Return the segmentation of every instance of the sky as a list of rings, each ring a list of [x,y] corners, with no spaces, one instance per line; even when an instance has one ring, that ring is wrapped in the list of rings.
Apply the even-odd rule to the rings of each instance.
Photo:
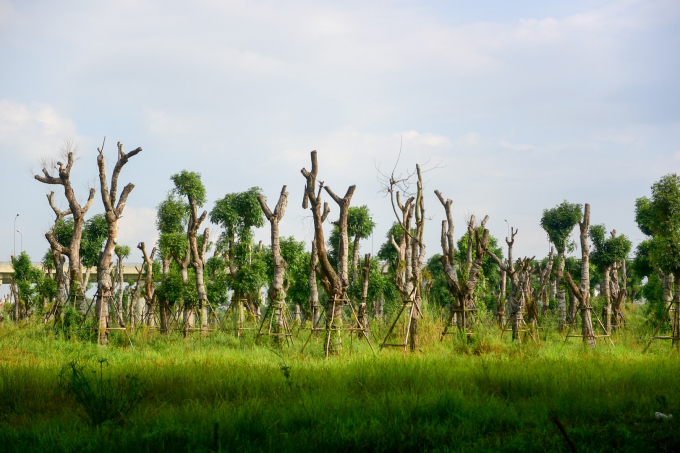
[[[509,224],[519,229],[514,248],[516,256],[546,256],[549,245],[540,224],[541,212],[562,202],[591,203],[591,224],[604,224],[638,242],[644,238],[634,223],[634,204],[662,175],[680,171],[680,3],[676,1],[374,1],[146,1],[122,0],[117,2],[0,0],[0,143],[2,206],[0,221],[0,262],[22,248],[37,262],[48,248],[44,235],[54,220],[45,196],[53,189],[66,208],[61,186],[47,186],[33,179],[43,158],[55,158],[67,137],[79,143],[79,158],[72,171],[73,185],[82,200],[97,181],[96,154],[105,136],[109,167],[115,164],[117,140],[128,150],[143,148],[124,168],[119,183],[134,183],[119,229],[119,242],[133,247],[131,262],[142,262],[135,244],[156,242],[155,209],[172,187],[170,176],[184,169],[201,173],[208,195],[207,211],[225,194],[259,186],[273,205],[284,183],[291,195],[280,233],[311,241],[310,213],[301,208],[304,180],[299,170],[310,165],[309,151],[319,150],[319,178],[339,194],[356,183],[352,206],[368,205],[377,224],[374,236],[362,243],[362,252],[377,252],[395,218],[377,176],[377,170],[407,174],[418,163],[433,169],[425,174],[427,255],[440,253],[439,237],[444,211],[433,192],[436,188],[452,200],[456,237],[463,235],[467,216],[490,217],[486,227],[503,243]],[[88,215],[103,211],[99,192]],[[255,237],[268,243],[268,229],[260,229]],[[332,219],[339,210],[328,197]]]

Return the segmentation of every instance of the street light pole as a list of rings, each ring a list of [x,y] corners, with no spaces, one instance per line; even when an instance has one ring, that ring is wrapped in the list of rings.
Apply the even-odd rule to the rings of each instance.
[[[23,235],[21,231],[19,230],[15,230],[20,234],[21,246],[21,253],[23,253]]]
[[[14,233],[13,238],[14,238],[13,243],[13,253],[15,257],[16,255],[16,242],[15,237],[16,239],[16,233]],[[17,213],[14,220],[14,229],[16,232],[16,222],[17,218],[21,214]]]

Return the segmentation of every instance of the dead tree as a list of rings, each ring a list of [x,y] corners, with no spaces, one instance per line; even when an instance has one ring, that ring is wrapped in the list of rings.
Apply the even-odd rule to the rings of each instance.
[[[385,191],[389,194],[393,210],[402,230],[401,240],[398,245],[392,236],[391,241],[397,252],[399,262],[395,280],[395,285],[400,294],[403,304],[380,347],[391,346],[403,347],[405,351],[408,346],[413,353],[418,347],[418,330],[419,320],[422,314],[422,270],[426,248],[423,239],[425,216],[421,167],[416,163],[416,172],[404,178],[396,179],[393,172],[384,182]],[[403,344],[388,344],[387,340],[403,312],[408,312],[407,327],[407,333]],[[405,203],[401,203],[401,192],[407,193],[414,175],[416,183],[416,193],[408,198]],[[411,225],[415,219],[415,226]],[[396,211],[398,206],[400,214]]]
[[[312,211],[314,224],[314,237],[319,265],[320,279],[328,296],[328,301],[326,309],[326,345],[327,355],[332,342],[336,352],[340,351],[342,347],[340,332],[342,328],[343,308],[346,297],[346,291],[349,284],[348,275],[348,244],[347,217],[351,199],[356,187],[355,185],[350,186],[343,198],[338,197],[334,192],[321,181],[317,183],[320,189],[316,190],[318,169],[317,151],[311,151],[311,172],[303,168],[301,172],[306,180],[303,202],[303,210],[308,208]],[[328,258],[325,243],[323,228],[323,222],[330,211],[327,203],[323,203],[323,210],[322,212],[321,189],[325,189],[328,194],[339,206],[340,212],[337,224],[339,231],[338,259],[337,272],[332,266]],[[333,332],[336,332],[335,341],[332,341]]]
[[[95,189],[90,189],[88,198],[84,206],[79,203],[71,184],[70,175],[74,161],[74,153],[72,143],[67,143],[63,151],[67,159],[66,166],[60,161],[56,162],[57,176],[53,176],[47,168],[47,162],[42,169],[43,175],[34,175],[35,179],[43,183],[53,185],[62,185],[64,189],[64,195],[67,200],[73,220],[73,234],[69,246],[62,246],[57,240],[52,231],[48,231],[45,236],[53,250],[69,257],[69,275],[71,296],[76,300],[76,307],[81,308],[78,304],[84,300],[85,294],[85,287],[81,270],[80,255],[80,246],[82,239],[82,233],[85,216],[94,201]]]
[[[284,216],[287,205],[287,200],[288,194],[285,184],[281,191],[279,199],[273,213],[269,208],[263,196],[258,194],[257,198],[264,214],[271,226],[271,247],[274,270],[274,274],[273,279],[268,291],[270,310],[275,309],[276,328],[277,340],[282,344],[285,334],[285,301],[287,289],[284,285],[284,281],[287,264],[281,254],[279,238],[279,223]]]
[[[588,231],[590,224],[590,205],[586,203],[584,209],[583,220],[579,222],[580,232],[580,240],[582,256],[581,267],[581,276],[580,287],[576,286],[569,272],[565,272],[567,283],[576,297],[579,301],[579,308],[581,312],[582,330],[583,342],[593,347],[596,345],[592,322],[592,308],[590,304],[590,285],[589,262],[589,254],[590,246],[588,242]]]
[[[489,255],[497,264],[501,270],[505,272],[510,279],[511,283],[511,289],[509,293],[507,305],[510,311],[510,321],[512,328],[512,336],[513,340],[520,340],[521,327],[523,320],[523,316],[522,312],[526,302],[526,286],[530,281],[531,276],[529,269],[533,258],[518,259],[516,263],[512,261],[512,245],[514,245],[514,239],[518,231],[511,227],[511,237],[505,239],[509,247],[507,260],[503,261],[494,254],[492,250],[486,250]]]
[[[471,216],[468,223],[468,250],[466,262],[462,264],[462,270],[457,269],[455,256],[454,227],[451,209],[452,200],[444,198],[439,191],[435,190],[437,197],[445,209],[446,219],[442,221],[441,239],[442,255],[441,260],[447,280],[448,291],[455,299],[455,303],[450,305],[450,312],[441,338],[447,333],[449,325],[454,321],[457,325],[459,330],[465,332],[469,340],[471,334],[468,330],[468,320],[473,321],[472,317],[475,309],[474,298],[474,292],[479,280],[479,274],[481,270],[484,257],[488,250],[489,231],[484,227],[488,219],[488,215],[482,220],[480,228],[474,228],[475,216]],[[472,253],[473,244],[475,251],[474,261]]]
[[[119,198],[117,193],[118,187],[118,180],[121,170],[130,159],[142,151],[141,146],[128,153],[124,152],[122,142],[117,142],[118,154],[117,161],[112,174],[110,187],[107,181],[103,148],[98,148],[97,164],[99,172],[100,190],[105,212],[105,216],[108,226],[108,236],[103,250],[100,254],[97,269],[97,278],[98,286],[95,312],[97,316],[100,341],[104,344],[108,343],[109,305],[113,283],[110,272],[112,258],[117,244],[118,228],[118,223],[122,215],[128,197],[135,185],[129,182],[123,189]]]

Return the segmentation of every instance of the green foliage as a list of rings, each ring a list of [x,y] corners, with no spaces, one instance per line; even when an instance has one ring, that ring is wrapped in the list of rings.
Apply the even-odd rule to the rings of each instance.
[[[181,196],[185,196],[191,200],[195,200],[198,207],[202,207],[206,201],[206,193],[205,188],[202,182],[200,173],[183,170],[180,173],[172,175],[170,179],[172,180],[175,186],[174,193]]]
[[[37,293],[43,280],[44,275],[42,270],[32,266],[30,257],[25,251],[13,259],[12,264],[14,271],[12,276],[16,284],[20,301],[30,304]]]
[[[174,233],[182,233],[186,232],[190,210],[189,205],[170,191],[165,199],[157,207],[157,214],[156,225],[157,229],[161,234]]]
[[[289,285],[287,293],[287,301],[294,304],[300,304],[301,307],[307,307],[309,298],[309,273],[310,253],[305,251],[305,243],[297,240],[292,236],[287,237],[281,237],[279,243],[282,257],[287,263],[284,283]],[[274,269],[270,249],[268,249],[266,260],[268,268],[267,273],[268,280],[272,282]]]
[[[114,251],[114,252],[121,260],[129,257],[131,253],[131,250],[129,246],[125,245],[116,245]]]
[[[176,256],[181,261],[183,261],[187,253],[189,253],[189,247],[186,233],[178,232],[179,233],[172,232],[174,233],[161,233],[159,237],[159,248],[161,252],[161,256]]]
[[[228,284],[229,278],[227,271],[226,264],[223,257],[219,256],[213,256],[206,261],[204,272],[204,277],[206,280],[206,290],[209,301],[213,304],[222,305],[228,303]]]
[[[652,264],[667,274],[673,274],[680,271],[680,177],[675,174],[670,174],[663,177],[657,182],[652,185],[652,194],[651,199],[643,197],[636,200],[636,220],[642,232],[648,235],[651,233],[652,237],[649,249]]]
[[[606,228],[604,224],[598,225],[591,225],[589,229],[589,235],[593,243],[595,250],[590,253],[590,259],[593,264],[605,268],[623,260],[627,258],[632,246],[631,241],[624,235],[619,235],[615,237],[607,238]]]
[[[667,307],[663,299],[663,283],[660,277],[655,273],[649,275],[647,282],[642,288],[642,294],[646,300],[646,304],[644,306],[644,311],[648,318],[652,319],[655,326],[660,323]]]
[[[228,265],[236,267],[236,272],[228,276],[227,280],[231,289],[246,294],[257,293],[261,287],[267,284],[267,260],[264,250],[258,250],[253,243],[253,227],[263,227],[265,219],[257,198],[261,193],[261,188],[253,187],[244,192],[228,194],[216,201],[214,208],[210,213],[211,222],[222,227],[222,232],[216,246],[217,252],[229,260]]]
[[[170,266],[169,274],[165,275],[161,283],[156,287],[155,292],[156,296],[165,301],[170,305],[173,305],[179,301],[183,302],[185,306],[193,306],[197,300],[197,295],[195,275],[194,269],[190,267],[187,270],[187,281],[185,284],[182,280],[181,271],[178,265],[173,261]]]
[[[85,221],[83,229],[80,251],[81,259],[82,264],[87,267],[93,267],[98,265],[99,261],[99,256],[104,247],[104,243],[108,237],[108,224],[104,214],[98,214]]]
[[[564,200],[562,203],[551,209],[544,209],[540,224],[546,232],[551,243],[553,243],[560,254],[571,250],[572,246],[568,241],[573,229],[582,219],[582,206],[579,204],[573,204]]]
[[[444,269],[441,262],[442,254],[433,254],[427,261],[425,269],[427,270],[430,276],[430,281],[428,287],[428,301],[442,307],[454,302],[454,298],[449,294],[447,279],[444,273]]]
[[[350,207],[348,210],[348,214],[347,225],[349,237],[352,238],[358,235],[360,239],[366,239],[371,235],[375,227],[370,211],[366,205],[358,207]]]
[[[403,229],[398,222],[394,222],[386,235],[386,241],[381,245],[377,255],[379,259],[388,262],[391,268],[395,269],[398,264],[397,262],[398,254],[389,238],[394,237],[395,241],[399,246],[401,243],[403,233]]]
[[[59,244],[65,247],[69,247],[72,239],[74,226],[72,217],[67,217],[60,219],[52,229],[52,233]]]
[[[72,396],[85,412],[87,418],[91,424],[96,426],[109,421],[123,422],[128,415],[144,398],[146,394],[138,377],[126,375],[115,380],[111,377],[104,378],[104,366],[108,362],[101,358],[99,370],[86,370],[85,365],[79,365],[77,361],[72,361],[63,367],[59,376],[60,385],[68,394]]]
[[[263,227],[265,218],[257,198],[261,193],[260,187],[253,187],[244,192],[227,194],[222,198],[216,201],[213,209],[210,213],[210,221],[214,224],[221,226],[225,231],[228,236],[235,236],[239,238],[241,243],[251,241],[252,227]]]

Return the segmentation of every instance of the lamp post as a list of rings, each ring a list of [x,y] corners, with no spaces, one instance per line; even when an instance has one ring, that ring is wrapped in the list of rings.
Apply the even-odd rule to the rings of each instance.
[[[20,230],[16,230],[20,235],[21,253],[23,253],[23,235],[21,231]]]
[[[14,233],[13,238],[14,238],[13,249],[13,256],[16,256],[16,242],[15,237],[16,239],[16,233]],[[14,229],[16,232],[16,222],[17,218],[21,214],[17,213],[14,220]]]
[[[509,223],[505,218],[504,220],[508,226],[508,231],[507,236],[509,239],[510,235],[510,228]]]

